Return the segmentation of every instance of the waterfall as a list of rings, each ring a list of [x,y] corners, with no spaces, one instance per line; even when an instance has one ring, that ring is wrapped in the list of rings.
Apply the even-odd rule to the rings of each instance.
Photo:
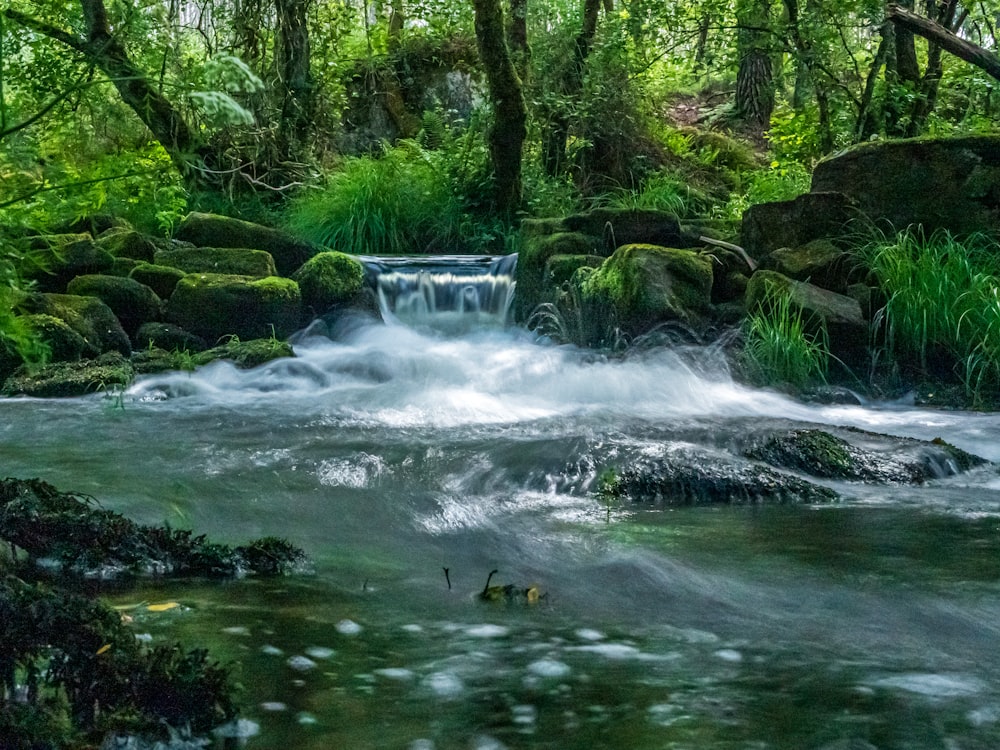
[[[487,327],[502,327],[507,324],[515,289],[514,273],[517,261],[517,254],[502,256],[478,256],[466,255],[371,257],[361,258],[365,265],[367,282],[376,293],[383,320],[419,327],[453,330]]]

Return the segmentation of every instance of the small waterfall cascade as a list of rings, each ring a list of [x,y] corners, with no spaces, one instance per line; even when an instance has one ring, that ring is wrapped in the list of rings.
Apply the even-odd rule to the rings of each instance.
[[[450,255],[373,257],[361,258],[365,265],[367,282],[377,295],[383,320],[419,327],[460,331],[486,327],[502,327],[506,325],[514,296],[517,253],[503,256]]]

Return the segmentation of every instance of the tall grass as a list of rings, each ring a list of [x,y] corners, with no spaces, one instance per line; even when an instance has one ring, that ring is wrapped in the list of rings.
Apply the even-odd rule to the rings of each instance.
[[[996,390],[1000,381],[1000,243],[986,235],[976,235],[960,240],[946,231],[938,231],[926,238],[920,230],[910,229],[891,237],[880,237],[861,248],[861,257],[875,278],[885,298],[885,303],[876,318],[884,334],[885,347],[894,358],[918,367],[925,373],[936,363],[951,366],[964,383],[969,396],[976,402],[989,390]]]
[[[304,193],[293,199],[286,215],[288,227],[305,238],[333,249],[352,254],[407,254],[446,250],[462,236],[463,220],[462,203],[452,191],[447,173],[435,152],[424,149],[414,142],[404,142],[394,147],[386,147],[381,155],[348,158],[321,188]]]
[[[801,307],[794,302],[787,290],[770,285],[756,310],[747,317],[744,324],[744,347],[742,351],[742,363],[751,380],[759,384],[786,383],[798,388],[826,382],[830,358],[829,340],[826,326],[822,323],[810,326]]]

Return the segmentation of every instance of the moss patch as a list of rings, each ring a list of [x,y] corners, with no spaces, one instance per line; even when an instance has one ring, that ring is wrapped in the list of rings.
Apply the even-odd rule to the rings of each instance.
[[[158,249],[153,257],[156,265],[173,267],[189,273],[208,273],[250,276],[262,278],[276,275],[277,271],[273,257],[267,252],[260,250],[240,248],[211,248],[207,247],[187,248]]]
[[[29,371],[22,367],[6,380],[1,391],[3,395],[10,396],[22,395],[43,398],[74,397],[126,387],[134,378],[134,371],[130,362],[117,352],[110,352],[94,360],[55,363]]]
[[[312,310],[315,315],[321,315],[331,308],[351,302],[362,292],[364,281],[364,267],[356,258],[340,252],[329,251],[316,254],[291,276],[299,285],[304,305]]]

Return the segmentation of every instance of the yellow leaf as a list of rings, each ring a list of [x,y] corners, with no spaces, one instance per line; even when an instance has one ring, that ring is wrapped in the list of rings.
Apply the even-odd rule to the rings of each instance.
[[[538,602],[540,598],[540,592],[537,586],[532,586],[526,590],[525,594],[528,602],[533,604]]]
[[[95,654],[99,656],[107,652],[112,648],[112,644],[109,643],[102,646]]]
[[[181,606],[176,602],[164,602],[166,603],[152,604],[147,606],[147,610],[151,612],[161,612],[170,610]]]

